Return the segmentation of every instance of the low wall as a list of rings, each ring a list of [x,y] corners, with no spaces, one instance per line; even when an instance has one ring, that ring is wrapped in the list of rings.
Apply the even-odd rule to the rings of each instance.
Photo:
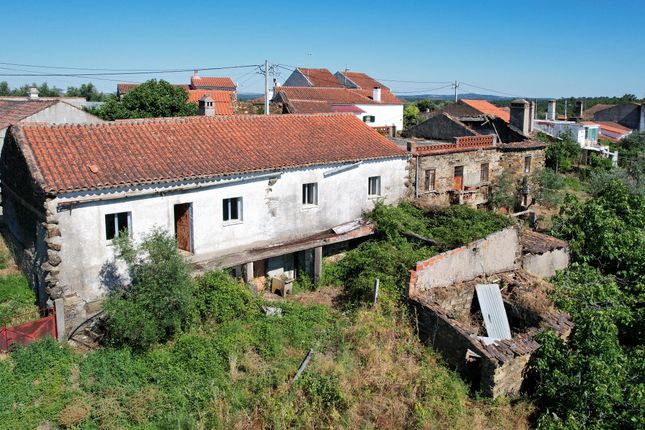
[[[482,276],[487,276],[495,273],[512,271],[519,268],[520,246],[518,228],[510,227],[491,234],[485,238],[455,249],[442,253],[427,260],[417,263],[415,270],[412,270],[409,288],[409,296],[434,288],[451,286],[456,283],[467,281]]]
[[[568,267],[570,259],[568,249],[557,249],[540,254],[524,254],[522,264],[523,269],[532,275],[542,278],[547,278],[555,275],[558,270],[562,270]]]

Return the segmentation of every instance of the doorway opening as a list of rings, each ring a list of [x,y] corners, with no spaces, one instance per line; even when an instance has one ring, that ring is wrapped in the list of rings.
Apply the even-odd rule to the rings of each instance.
[[[192,203],[185,203],[183,204],[178,204],[174,205],[174,213],[175,235],[178,248],[183,251],[192,252]]]

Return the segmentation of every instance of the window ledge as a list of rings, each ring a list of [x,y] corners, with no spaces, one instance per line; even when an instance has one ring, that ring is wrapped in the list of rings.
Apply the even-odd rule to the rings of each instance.
[[[384,197],[383,195],[368,195],[368,199],[371,200],[376,200],[381,198],[385,198]]]
[[[228,226],[232,226],[236,225],[243,224],[243,220],[230,220],[228,221],[223,221],[223,225],[224,227]]]
[[[303,210],[305,211],[319,208],[319,205],[315,204],[306,204],[301,206],[301,210]]]

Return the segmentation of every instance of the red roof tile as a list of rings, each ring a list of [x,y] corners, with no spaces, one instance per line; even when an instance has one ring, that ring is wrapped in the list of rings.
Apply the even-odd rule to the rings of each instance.
[[[332,106],[329,102],[325,101],[311,100],[295,100],[289,102],[290,113],[300,113],[304,114],[319,113],[329,113],[334,112]]]
[[[39,100],[19,101],[17,100],[0,100],[0,129],[3,129],[43,110],[59,102],[57,100],[49,100],[47,101]]]
[[[197,103],[203,96],[208,95],[212,98],[215,106],[215,113],[218,115],[231,115],[234,113],[232,99],[233,101],[233,92],[220,90],[188,90],[188,103]]]
[[[371,90],[375,87],[379,87],[383,89],[389,89],[389,88],[366,74],[365,73],[348,71],[339,72],[352,82],[362,89],[367,89]]]
[[[485,100],[474,100],[462,99],[461,101],[476,110],[484,114],[498,117],[506,122],[510,122],[510,112],[502,109],[496,106]]]
[[[191,86],[193,89],[197,89],[206,87],[216,89],[227,89],[231,91],[235,91],[236,87],[234,83],[230,77],[211,77],[195,75],[191,77]]]
[[[315,69],[311,68],[304,68],[300,67],[298,69],[307,79],[313,87],[321,87],[340,88],[344,88],[341,84],[328,69],[324,68]]]
[[[592,122],[585,122],[585,124],[595,124],[599,126],[601,130],[607,130],[607,131],[619,134],[629,134],[633,130],[618,123],[610,121],[594,121]]]
[[[32,174],[44,191],[55,194],[66,192],[188,180],[205,179],[239,173],[277,170],[301,166],[386,158],[404,157],[406,153],[351,114],[324,114],[320,115],[243,115],[208,117],[193,117],[135,120],[89,125],[15,125],[9,130],[22,152],[34,160]]]
[[[281,93],[286,96],[288,102],[303,101],[322,101],[327,102],[333,105],[382,104],[402,104],[404,103],[387,90],[382,90],[381,95],[381,102],[377,102],[372,99],[372,90],[368,90],[341,88],[300,87],[286,87],[276,87],[276,93]]]

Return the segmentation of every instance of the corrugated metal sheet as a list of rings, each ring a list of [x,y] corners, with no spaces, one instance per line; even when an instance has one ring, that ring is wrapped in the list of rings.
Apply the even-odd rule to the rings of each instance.
[[[477,284],[476,290],[479,303],[487,333],[489,339],[511,339],[511,332],[507,316],[498,284]]]

